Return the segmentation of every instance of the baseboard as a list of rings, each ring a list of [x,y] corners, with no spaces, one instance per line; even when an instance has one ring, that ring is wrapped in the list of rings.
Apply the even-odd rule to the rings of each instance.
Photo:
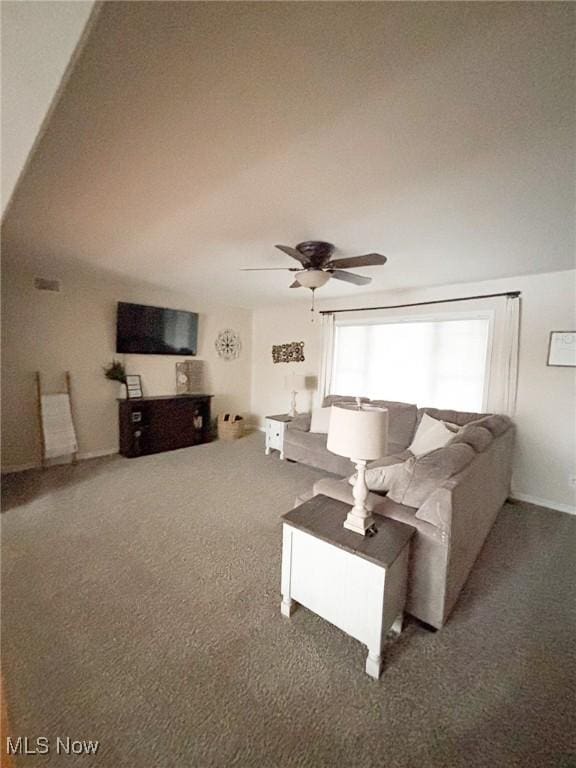
[[[1,474],[8,474],[20,472],[39,468],[40,464],[36,462],[30,462],[32,463],[27,463],[15,465],[8,465],[2,466],[1,470]]]
[[[83,460],[102,457],[117,454],[119,449],[111,449],[109,448],[100,450],[88,452],[82,452],[78,454],[78,459]]]
[[[15,465],[8,465],[4,466],[0,469],[1,474],[8,474],[21,472],[41,468],[41,463],[37,461]],[[78,460],[82,461],[84,460],[102,457],[117,454],[119,450],[109,448],[95,451],[85,452],[80,452],[78,455]],[[50,466],[59,466],[57,463]],[[62,465],[70,462],[62,462]]]
[[[525,502],[573,515],[576,515],[576,507],[533,496],[513,491],[510,496],[511,501],[517,500]]]

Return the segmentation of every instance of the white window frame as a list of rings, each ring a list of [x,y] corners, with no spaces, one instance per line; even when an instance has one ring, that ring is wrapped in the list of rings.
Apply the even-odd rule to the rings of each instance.
[[[495,309],[488,309],[480,311],[476,310],[445,312],[408,314],[379,316],[372,316],[368,318],[355,317],[349,318],[339,318],[336,314],[335,321],[335,329],[331,359],[332,367],[330,378],[330,382],[334,381],[334,367],[336,356],[337,328],[341,327],[375,325],[427,322],[439,322],[465,320],[488,320],[488,332],[486,348],[485,369],[482,393],[482,412],[487,411],[488,403],[493,353],[493,344],[495,320]]]

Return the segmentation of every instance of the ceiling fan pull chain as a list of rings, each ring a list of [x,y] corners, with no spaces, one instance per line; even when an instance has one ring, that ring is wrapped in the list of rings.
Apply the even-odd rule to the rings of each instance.
[[[314,321],[314,315],[315,307],[314,309],[315,295],[315,288],[311,288],[312,296],[311,314],[312,313],[311,320],[312,324]]]

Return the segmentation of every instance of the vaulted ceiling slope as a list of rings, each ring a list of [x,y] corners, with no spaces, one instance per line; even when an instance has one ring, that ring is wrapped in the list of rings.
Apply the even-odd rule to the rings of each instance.
[[[575,6],[569,3],[106,2],[101,11],[4,221],[5,258],[29,259],[47,267],[52,257],[79,260],[100,268],[250,307],[295,297],[288,272],[238,272],[239,267],[286,266],[290,260],[272,246],[276,243],[295,244],[306,239],[325,239],[337,244],[337,257],[375,251],[388,255],[387,266],[362,271],[374,277],[372,289],[382,290],[568,269],[574,266],[575,44]],[[324,296],[347,295],[360,289],[333,280],[322,290]]]
[[[23,2],[19,0],[1,0],[0,7],[1,86],[1,206],[4,211],[52,104],[57,101],[58,91],[80,43],[94,5],[93,0],[76,0],[72,2]]]

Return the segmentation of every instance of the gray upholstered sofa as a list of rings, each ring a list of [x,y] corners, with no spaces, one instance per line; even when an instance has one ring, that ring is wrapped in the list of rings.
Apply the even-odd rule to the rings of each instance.
[[[311,414],[305,413],[299,415],[289,423],[284,438],[284,457],[289,460],[310,465],[341,476],[351,474],[352,466],[348,459],[331,453],[326,448],[327,434],[310,432]],[[376,400],[369,401],[363,397],[362,402],[369,402],[373,405],[387,408],[389,413],[389,454],[399,453],[408,447],[415,432],[418,413],[416,405],[399,402]],[[354,398],[343,396],[327,396],[322,405],[327,406],[340,402],[353,402]]]
[[[389,408],[389,456],[382,463],[396,463],[407,460],[392,499],[387,494],[369,493],[368,502],[375,514],[401,521],[415,527],[409,571],[407,612],[436,628],[442,627],[450,614],[498,513],[509,493],[515,429],[511,420],[504,416],[447,411],[379,401]],[[342,475],[352,475],[353,467],[349,461],[329,454],[325,447],[325,436],[315,434],[308,445],[302,438],[286,442],[286,438],[304,430],[306,420],[301,418],[285,436],[285,456]],[[424,413],[465,428],[455,435],[451,446],[441,448],[416,460],[406,450]],[[310,492],[298,498],[299,503],[319,493],[353,504],[351,486],[346,478],[326,477],[316,482]],[[447,470],[451,463],[459,469],[452,476]],[[440,473],[434,483],[434,471]]]

